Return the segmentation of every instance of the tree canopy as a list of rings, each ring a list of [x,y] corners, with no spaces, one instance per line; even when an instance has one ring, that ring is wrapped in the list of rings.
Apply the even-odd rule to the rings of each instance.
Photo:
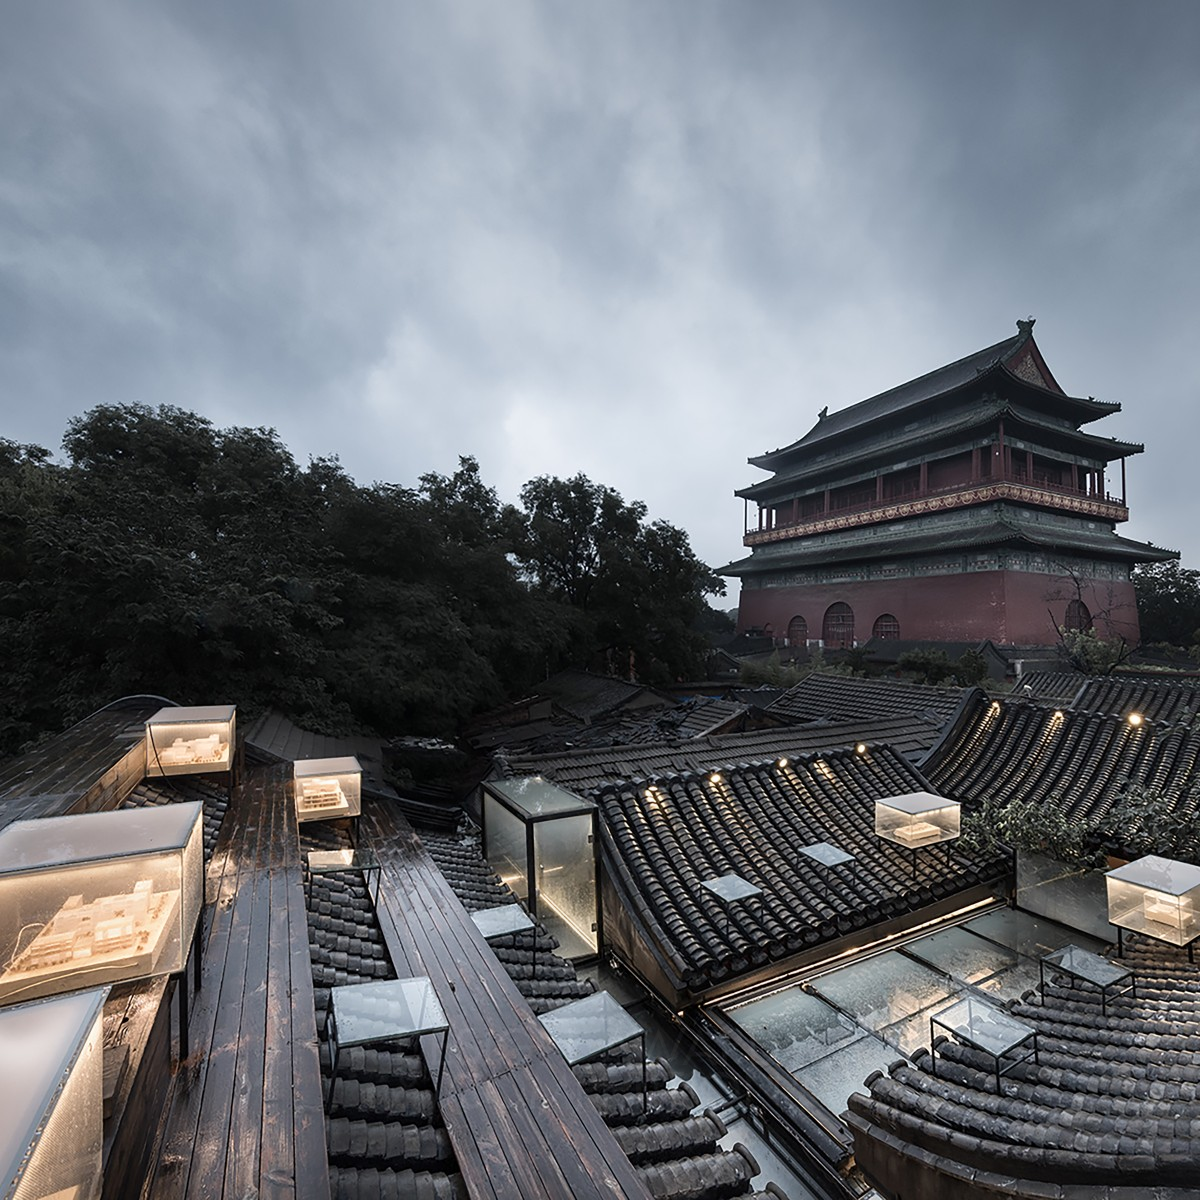
[[[151,691],[191,704],[233,700],[251,710],[273,705],[313,727],[335,733],[363,726],[383,732],[451,733],[467,715],[526,691],[561,665],[611,665],[652,683],[697,674],[703,657],[706,598],[724,586],[693,554],[684,532],[662,521],[646,522],[646,507],[584,477],[534,479],[521,491],[521,507],[501,503],[470,457],[451,475],[425,474],[414,489],[383,483],[360,487],[331,456],[299,466],[273,429],[218,428],[202,416],[169,406],[103,405],[71,421],[64,437],[66,463],[55,463],[47,450],[0,440],[0,634],[7,651],[0,665],[0,750],[10,750],[43,730],[55,729],[119,695]]]
[[[1137,566],[1133,578],[1137,601],[1142,641],[1146,644],[1165,644],[1186,648],[1200,644],[1200,571],[1184,568],[1177,560]]]

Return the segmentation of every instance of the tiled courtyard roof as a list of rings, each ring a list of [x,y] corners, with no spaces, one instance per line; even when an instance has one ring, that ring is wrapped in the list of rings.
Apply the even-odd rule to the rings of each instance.
[[[961,700],[964,688],[943,688],[884,679],[867,679],[819,671],[814,671],[769,707],[767,712],[794,720],[853,719],[892,717],[902,714],[914,715],[940,727],[952,716]]]
[[[1199,799],[1192,790],[1200,747],[1200,725],[1149,721],[1135,728],[1119,715],[1058,710],[1030,703],[986,699],[981,693],[921,767],[940,793],[966,801],[1023,799],[1041,802],[1052,800],[1069,817],[1096,818],[1107,812],[1124,782],[1160,788],[1169,803],[1183,805],[1193,812]]]
[[[1046,1198],[1193,1196],[1200,1172],[1200,971],[1181,952],[1137,938],[1123,960],[1136,973],[1136,996],[1111,997],[1104,1012],[1094,987],[1047,984],[1011,1006],[1010,1015],[1038,1032],[1038,1057],[1004,1074],[998,1095],[992,1059],[952,1040],[939,1043],[935,1070],[927,1048],[866,1079],[866,1094],[851,1095],[846,1119],[854,1130],[858,1162],[882,1184],[916,1195],[987,1194]]]
[[[1014,689],[1014,695],[1065,706],[1069,705],[1076,695],[1087,681],[1087,677],[1077,671],[1025,671]]]
[[[916,878],[909,854],[874,834],[874,800],[929,789],[923,778],[901,757],[885,747],[860,755],[849,749],[786,763],[742,767],[720,773],[718,779],[696,772],[647,783],[611,785],[598,792],[604,844],[610,870],[643,937],[681,991],[697,991],[890,918],[898,917],[1002,874],[1006,864],[958,854],[921,853]],[[737,904],[727,911],[702,882],[733,872],[763,890],[760,904]],[[826,869],[806,858],[800,848],[827,841],[856,857],[852,864]]]
[[[683,741],[647,742],[540,755],[525,755],[504,760],[504,769],[508,775],[542,775],[569,790],[585,795],[608,783],[724,768],[725,764],[772,761],[782,756],[792,757],[864,743],[870,746],[888,745],[903,755],[920,756],[930,749],[940,735],[939,728],[920,716],[901,716],[802,725],[702,737]]]
[[[1078,711],[1115,714],[1123,717],[1134,711],[1153,721],[1175,721],[1190,717],[1200,711],[1200,691],[1193,682],[1179,683],[1143,678],[1129,679],[1118,676],[1087,679],[1074,699],[1072,707]]]

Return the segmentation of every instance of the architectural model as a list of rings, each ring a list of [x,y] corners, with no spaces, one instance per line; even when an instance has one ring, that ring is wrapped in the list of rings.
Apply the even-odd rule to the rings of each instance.
[[[181,895],[177,889],[154,893],[150,880],[137,880],[131,892],[99,897],[85,904],[82,894],[70,895],[24,948],[19,945],[0,977],[0,1001],[19,995],[32,994],[45,982],[70,974],[86,974],[89,984],[114,976],[126,977],[131,973],[147,973],[152,969],[171,927]]]
[[[349,802],[337,778],[309,777],[296,780],[299,788],[298,805],[299,811],[306,813],[321,811],[329,811],[349,808]]]
[[[219,763],[227,761],[229,749],[228,743],[220,741],[219,736],[215,734],[191,739],[175,738],[168,747],[153,750],[162,766],[175,766],[205,763]]]

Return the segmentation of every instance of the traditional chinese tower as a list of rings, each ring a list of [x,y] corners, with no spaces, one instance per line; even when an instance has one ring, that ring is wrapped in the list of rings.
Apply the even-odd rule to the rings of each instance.
[[[831,415],[823,408],[817,423],[801,440],[748,461],[773,475],[735,493],[757,508],[743,541],[752,553],[721,571],[742,580],[739,629],[761,629],[788,643],[846,647],[877,637],[935,641],[992,641],[1019,645],[1053,644],[1060,625],[1138,641],[1138,621],[1130,570],[1134,564],[1177,558],[1176,553],[1120,537],[1114,527],[1127,519],[1124,460],[1145,447],[1096,436],[1083,428],[1121,408],[1119,404],[1068,396],[1057,383],[1034,341],[1033,319],[1017,322],[1018,335]],[[1120,462],[1120,497],[1108,494],[1108,471]]]

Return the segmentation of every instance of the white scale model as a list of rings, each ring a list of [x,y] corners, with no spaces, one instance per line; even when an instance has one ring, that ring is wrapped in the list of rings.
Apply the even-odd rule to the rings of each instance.
[[[330,811],[349,808],[349,802],[337,778],[309,777],[298,780],[300,794],[298,802],[298,810],[305,813],[317,811]]]
[[[7,1000],[49,980],[69,974],[86,975],[88,985],[105,981],[108,968],[119,968],[119,977],[127,977],[130,971],[149,973],[158,957],[181,896],[177,889],[153,893],[151,880],[139,880],[131,893],[98,897],[85,905],[81,894],[71,895],[24,949],[18,949],[0,977],[0,1000]]]
[[[200,763],[213,763],[226,761],[228,744],[220,741],[219,735],[214,733],[208,736],[191,739],[175,738],[171,745],[155,752],[160,763],[164,766],[176,766]]]

